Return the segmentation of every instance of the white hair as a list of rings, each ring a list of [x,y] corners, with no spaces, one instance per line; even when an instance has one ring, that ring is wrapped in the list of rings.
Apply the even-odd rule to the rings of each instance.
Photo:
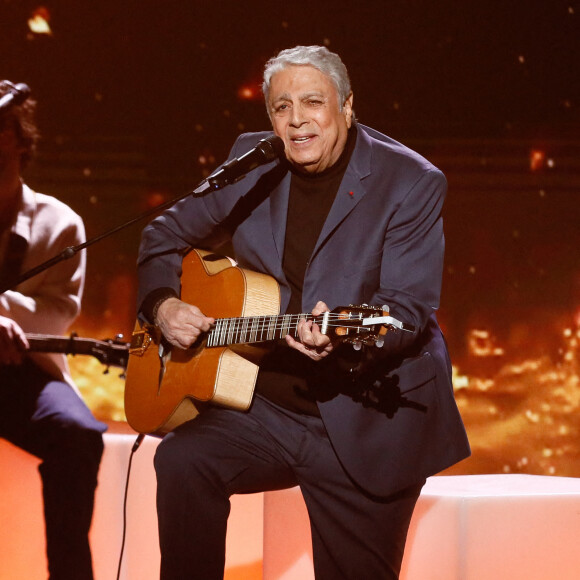
[[[351,85],[347,70],[339,56],[322,46],[299,46],[283,50],[276,56],[270,59],[266,64],[264,69],[262,90],[267,104],[272,76],[289,66],[311,66],[317,69],[330,79],[338,92],[340,111],[351,92]]]

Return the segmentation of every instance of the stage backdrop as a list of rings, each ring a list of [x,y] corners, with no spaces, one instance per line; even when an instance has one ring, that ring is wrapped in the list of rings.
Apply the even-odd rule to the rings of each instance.
[[[37,3],[8,0],[0,3],[0,78],[29,84],[36,98],[42,135],[37,161],[25,174],[32,187],[63,199],[84,217],[89,239],[101,235],[163,202],[191,190],[225,158],[238,133],[269,127],[260,91],[260,74],[266,60],[281,49],[299,44],[323,44],[342,55],[351,75],[358,119],[418,150],[444,171],[450,183],[445,212],[447,246],[442,305],[439,314],[452,353],[456,396],[472,442],[474,456],[453,469],[453,473],[509,472],[580,476],[580,401],[579,368],[580,310],[580,131],[578,67],[580,63],[577,0],[492,3],[419,2],[298,2],[285,5],[263,1],[202,3],[189,0],[81,3],[65,0]],[[95,340],[131,335],[135,316],[135,261],[143,220],[89,247],[84,311],[71,331]],[[94,358],[70,357],[74,377],[97,417],[122,421],[123,380],[117,369],[107,370]]]

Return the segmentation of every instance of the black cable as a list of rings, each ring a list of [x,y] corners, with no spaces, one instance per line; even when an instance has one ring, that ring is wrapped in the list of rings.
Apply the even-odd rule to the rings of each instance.
[[[120,576],[123,557],[127,525],[127,509],[128,489],[133,456],[141,444],[145,436],[144,434],[139,434],[135,442],[132,447],[128,465],[124,497],[123,506],[123,529],[117,575],[115,580],[120,580]]]

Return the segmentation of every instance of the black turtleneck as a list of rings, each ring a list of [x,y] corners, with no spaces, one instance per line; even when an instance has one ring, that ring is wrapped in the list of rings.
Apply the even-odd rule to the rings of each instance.
[[[302,313],[302,292],[305,274],[315,245],[339,188],[355,146],[357,129],[354,124],[349,131],[345,148],[337,162],[333,166],[322,172],[313,174],[302,173],[292,168],[283,260],[283,270],[291,289],[291,297],[286,313]],[[319,414],[308,380],[312,375],[317,364],[295,350],[281,343],[261,363],[256,388],[257,392],[276,403],[291,410],[313,415]]]

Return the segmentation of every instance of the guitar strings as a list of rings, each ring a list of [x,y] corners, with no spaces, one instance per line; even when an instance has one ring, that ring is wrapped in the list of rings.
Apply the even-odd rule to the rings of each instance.
[[[343,314],[329,313],[325,316],[321,315],[317,316],[302,313],[282,315],[226,318],[216,319],[214,327],[208,332],[207,346],[217,346],[230,343],[257,342],[271,340],[277,336],[281,337],[283,332],[288,335],[293,331],[295,336],[297,329],[297,324],[300,319],[312,320],[328,328],[338,328],[347,326],[354,321],[360,320],[360,318],[348,318]],[[369,332],[371,329],[356,325],[357,329]],[[247,340],[241,340],[243,336]]]
[[[299,320],[303,318],[307,320],[323,320],[323,315],[315,316],[311,314],[288,314],[286,315],[267,315],[243,317],[223,318],[217,318],[216,321],[233,321],[256,320],[261,319],[265,320],[272,319],[290,319]],[[334,320],[347,321],[351,321],[362,320],[359,318],[345,318],[344,315],[330,313],[329,318],[333,315]]]
[[[252,325],[260,327],[279,328],[283,328],[292,325],[297,325],[300,319],[304,319],[308,321],[313,321],[320,324],[324,322],[321,317],[309,317],[302,315],[283,315],[274,317],[262,316],[250,317],[228,318],[220,318],[216,319],[215,325],[233,326],[240,325]],[[346,318],[335,315],[334,320],[327,319],[327,326],[331,326],[338,327],[346,325],[353,322],[360,321],[360,319]],[[280,320],[272,320],[277,317]]]

